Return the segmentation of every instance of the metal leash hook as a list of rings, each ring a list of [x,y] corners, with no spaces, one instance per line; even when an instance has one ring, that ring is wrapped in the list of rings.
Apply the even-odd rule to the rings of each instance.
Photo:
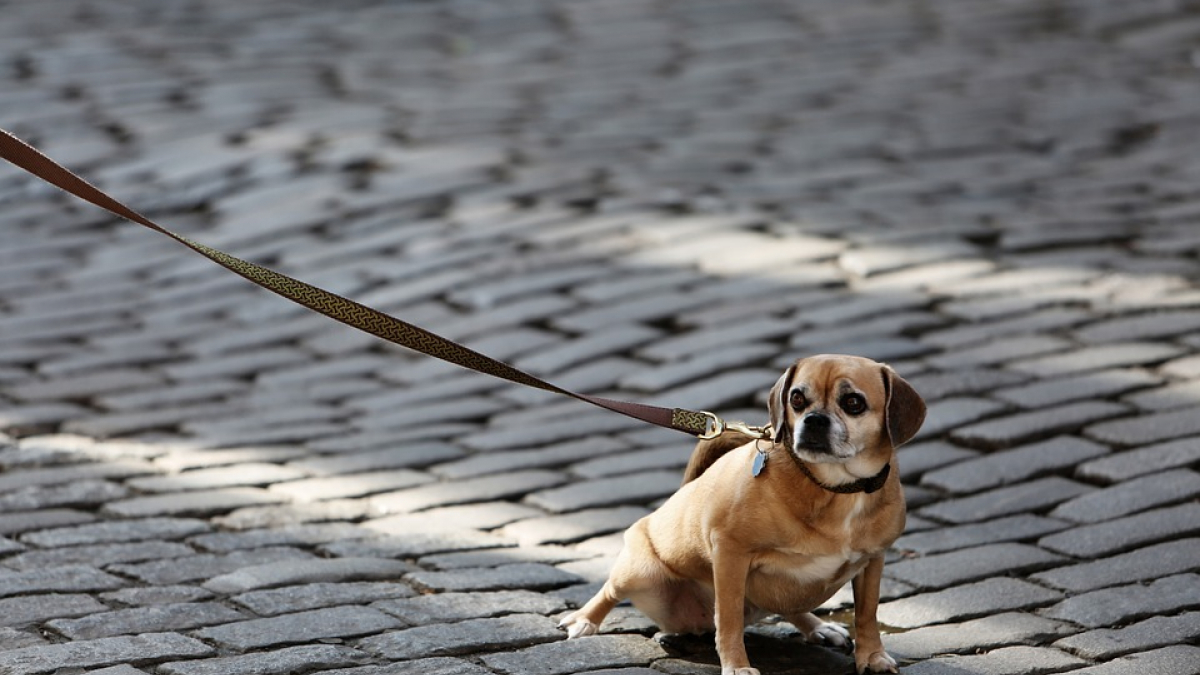
[[[771,437],[773,432],[771,425],[753,426],[740,421],[733,421],[727,422],[714,413],[707,411],[698,411],[709,419],[709,428],[698,437],[702,440],[711,440],[717,438],[726,431],[734,431],[745,435],[757,440]]]

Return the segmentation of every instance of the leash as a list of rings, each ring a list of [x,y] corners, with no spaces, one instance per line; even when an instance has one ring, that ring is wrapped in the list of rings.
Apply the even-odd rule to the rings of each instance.
[[[740,422],[728,422],[711,412],[646,405],[577,393],[555,385],[419,327],[331,292],[186,238],[154,222],[97,188],[7,131],[0,129],[0,157],[38,178],[115,215],[161,233],[254,283],[307,308],[385,340],[465,368],[527,386],[567,396],[641,421],[708,439],[715,438],[728,429],[757,438],[767,435],[763,428],[749,426]]]

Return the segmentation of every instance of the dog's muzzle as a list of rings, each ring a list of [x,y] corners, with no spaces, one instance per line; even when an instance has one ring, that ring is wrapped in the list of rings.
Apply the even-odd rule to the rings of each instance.
[[[827,414],[814,412],[806,415],[802,418],[797,436],[797,448],[815,452],[828,453],[832,451],[830,440],[831,421]]]

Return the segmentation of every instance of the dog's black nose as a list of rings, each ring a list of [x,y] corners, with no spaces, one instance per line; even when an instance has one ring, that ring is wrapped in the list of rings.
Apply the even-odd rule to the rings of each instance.
[[[805,429],[811,429],[814,431],[828,431],[831,423],[829,417],[822,413],[813,412],[806,415],[803,419]]]

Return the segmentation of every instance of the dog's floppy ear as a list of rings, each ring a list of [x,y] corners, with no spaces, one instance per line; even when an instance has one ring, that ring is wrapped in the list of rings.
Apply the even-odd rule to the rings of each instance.
[[[889,366],[882,365],[882,374],[887,401],[885,413],[885,428],[893,447],[898,447],[916,435],[924,421],[926,413],[926,405],[920,396],[907,381],[902,378]]]
[[[768,401],[768,408],[771,425],[774,431],[774,443],[780,443],[785,438],[790,437],[791,433],[786,414],[789,393],[788,389],[798,364],[794,364],[786,370],[773,387],[770,393]]]

